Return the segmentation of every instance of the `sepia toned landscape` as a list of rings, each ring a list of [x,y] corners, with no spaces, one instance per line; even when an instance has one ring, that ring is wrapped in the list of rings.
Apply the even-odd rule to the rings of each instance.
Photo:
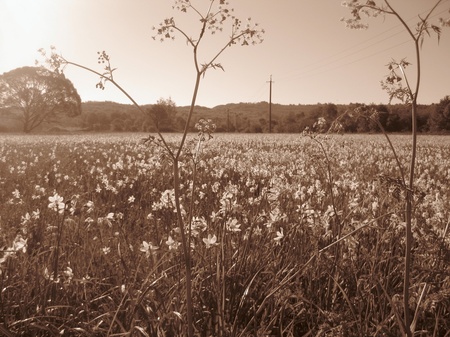
[[[335,97],[322,103],[274,103],[272,74],[261,88],[268,89],[268,99],[236,102],[232,97],[246,97],[251,69],[261,64],[262,57],[227,59],[229,49],[252,48],[268,43],[285,38],[284,55],[270,61],[276,67],[286,64],[294,48],[289,34],[307,20],[317,40],[335,24],[313,24],[303,11],[294,19],[291,12],[300,4],[287,2],[283,35],[275,21],[266,28],[248,16],[242,19],[235,11],[277,16],[273,3],[249,7],[247,1],[236,2],[236,8],[224,0],[176,0],[150,6],[143,0],[125,8],[122,2],[110,3],[95,29],[79,44],[104,0],[95,3],[41,0],[40,5],[24,0],[25,8],[10,0],[0,4],[0,21],[17,28],[17,43],[7,35],[0,42],[6,51],[0,66],[16,64],[0,74],[0,336],[13,337],[76,336],[213,337],[395,337],[450,337],[450,93],[443,81],[449,64],[437,47],[423,42],[435,39],[446,49],[450,10],[448,0],[426,2],[391,0],[344,1],[339,5],[347,14],[339,21],[343,28],[364,34],[370,20],[386,26],[395,21],[406,39],[405,57],[394,56],[385,61],[378,86],[387,100],[376,104],[369,96],[379,97],[368,83],[376,67],[366,63],[367,74],[352,67],[356,61],[347,62],[347,74],[336,77],[330,69],[322,82],[311,82],[306,91],[286,86],[286,77],[279,80],[286,89],[279,97],[304,94],[314,97]],[[148,23],[138,19],[141,9],[151,18],[162,9],[168,13],[151,27],[154,59],[149,63],[160,67],[145,75],[140,47],[131,61],[128,41],[137,41],[136,35],[129,35],[124,49],[97,50],[94,65],[83,58],[97,35],[123,26],[123,31],[109,35],[120,41],[130,28]],[[35,65],[15,63],[13,49],[19,61],[33,41],[55,35],[54,22],[60,22],[61,33],[73,29],[60,43],[69,49],[79,46],[75,57],[56,46],[39,46]],[[191,61],[187,73],[175,67],[185,55],[178,51],[161,53],[161,46],[181,39]],[[40,22],[47,34],[22,34],[40,14],[48,19],[58,13],[63,16]],[[225,70],[222,59],[241,69],[238,77],[221,82],[216,76]],[[70,47],[65,43],[74,31],[68,13],[86,18]],[[179,104],[168,94],[142,105],[139,100],[167,90],[167,83],[184,104]],[[95,101],[84,98],[112,90],[123,99]],[[138,76],[126,71],[134,85],[120,77],[116,62],[138,71]],[[82,86],[78,72],[93,78],[91,91]],[[128,22],[112,26],[109,18],[120,13]],[[330,15],[318,2],[308,7],[308,11]],[[163,63],[172,64],[169,71],[154,77]],[[152,92],[142,88],[142,78],[151,79]],[[15,18],[26,18],[32,8],[36,12],[17,27]],[[328,35],[328,45],[332,50],[335,42]],[[357,89],[349,101],[350,87]]]

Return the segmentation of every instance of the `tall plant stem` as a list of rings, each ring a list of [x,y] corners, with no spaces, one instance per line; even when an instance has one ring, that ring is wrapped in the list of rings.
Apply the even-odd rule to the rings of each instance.
[[[402,65],[400,68],[406,83],[410,96],[412,100],[411,107],[412,135],[411,133],[412,145],[408,185],[406,191],[405,220],[405,237],[406,241],[405,252],[405,261],[403,299],[405,335],[408,337],[412,337],[414,333],[411,326],[411,316],[409,310],[410,286],[412,263],[412,257],[413,237],[412,233],[413,201],[414,179],[417,147],[417,102],[421,80],[421,65],[420,40],[427,31],[426,23],[432,13],[443,0],[438,0],[432,8],[421,22],[416,29],[416,34],[412,31],[404,20],[390,4],[388,0],[384,0],[386,4],[404,27],[414,42],[416,63],[416,69],[417,75],[414,92],[410,86]]]
[[[194,335],[193,316],[192,285],[192,276],[191,263],[190,244],[191,222],[189,219],[188,237],[185,232],[184,222],[181,210],[181,203],[180,201],[181,197],[180,184],[179,159],[185,144],[186,139],[194,109],[201,79],[201,72],[197,71],[196,80],[190,108],[181,141],[177,151],[173,159],[174,190],[175,198],[175,205],[177,213],[177,222],[181,235],[185,266],[186,280],[185,284],[186,288],[186,319],[188,328],[188,336],[191,337]],[[193,193],[196,186],[193,186]],[[192,216],[190,213],[190,220]]]
[[[57,231],[57,240],[55,249],[55,253],[53,263],[53,280],[51,296],[51,300],[54,301],[56,300],[57,281],[58,279],[59,263],[60,251],[62,236],[63,229],[65,218],[65,209],[62,217],[58,224]]]
[[[192,337],[194,332],[193,325],[193,312],[192,289],[192,278],[191,263],[190,248],[188,240],[185,232],[184,225],[183,217],[181,211],[180,198],[181,196],[180,185],[179,162],[176,158],[173,162],[174,186],[175,201],[175,205],[177,213],[177,221],[181,236],[184,259],[185,272],[186,282],[185,280],[186,292],[186,319],[188,332],[188,336]]]
[[[177,151],[175,155],[175,160],[178,161],[184,147],[184,146],[189,129],[190,123],[194,110],[198,93],[202,74],[203,73],[197,70],[197,72],[195,84],[193,94],[189,111],[187,119],[183,133],[182,138]]]

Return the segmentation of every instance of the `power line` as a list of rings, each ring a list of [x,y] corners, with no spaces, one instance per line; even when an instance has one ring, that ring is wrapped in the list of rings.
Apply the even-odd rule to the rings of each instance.
[[[263,96],[263,94],[265,95],[264,91],[266,86],[267,81],[266,83],[261,84],[261,86],[256,90],[255,90],[253,95],[251,95],[253,101],[255,101]]]
[[[392,46],[371,54],[352,61],[350,62],[345,63],[332,68],[328,69],[315,73],[305,76],[296,77],[301,79],[306,78],[313,76],[315,76],[322,73],[331,71],[344,67],[351,65],[364,60],[385,52],[386,51],[393,49],[410,42],[411,41],[407,40],[394,46]]]
[[[367,54],[363,56],[345,63],[337,65],[331,68],[323,69],[328,66],[358,54],[385,41],[405,32],[405,30],[402,24],[398,24],[372,37],[361,43],[358,43],[350,47],[315,61],[302,67],[304,70],[296,73],[287,75],[278,79],[281,80],[296,80],[310,77],[351,65],[372,57],[385,52],[402,46],[411,41],[410,39],[398,43],[392,46],[384,48],[368,55]],[[417,20],[417,17],[430,12],[428,10],[409,18],[406,22]],[[429,18],[435,18],[448,11],[448,9],[446,9],[434,14]],[[265,85],[262,85],[257,91],[259,98],[264,94],[262,92]],[[377,41],[376,39],[393,31],[395,32]],[[374,40],[376,41],[368,45],[367,43]],[[441,5],[450,1],[450,0],[446,0]],[[322,62],[330,59],[333,59],[325,63]],[[336,56],[344,54],[343,56],[336,58]],[[271,83],[271,81],[267,81],[266,83]]]
[[[351,53],[338,58],[326,63],[319,65],[318,66],[308,70],[306,70],[300,73],[294,74],[290,76],[282,77],[281,80],[286,80],[286,79],[302,77],[306,74],[310,73],[342,60],[359,53],[364,50],[368,49],[403,32],[397,32],[397,33],[375,43],[367,46],[359,50],[357,50]],[[353,62],[346,63],[343,65],[348,65],[371,57],[375,55],[391,49],[395,48],[410,41],[408,40],[400,43],[392,47],[386,48],[374,54],[369,55],[361,58]],[[335,69],[337,68],[332,68]]]
[[[409,40],[406,40],[394,46],[389,47],[371,54],[366,56],[361,57],[355,60],[339,65],[335,66],[335,67],[323,70],[319,72],[315,72],[315,73],[304,76],[297,76],[296,79],[300,79],[307,78],[313,76],[315,76],[322,73],[327,72],[345,67],[359,62],[365,60],[374,56],[385,52],[389,50],[394,49],[410,42]],[[330,64],[334,62],[329,63]],[[320,68],[315,69],[316,70]]]
[[[303,67],[304,69],[312,66],[318,64],[317,66],[311,69],[306,70],[285,76],[280,78],[280,80],[284,80],[300,78],[304,78],[303,74],[304,75],[309,73],[314,72],[329,65],[356,54],[375,46],[404,32],[404,28],[384,38],[359,49],[350,53],[347,52],[355,48],[362,46],[368,42],[388,33],[391,31],[403,26],[399,24],[374,36],[368,39],[362,43],[359,43],[350,47],[333,54],[311,63]],[[410,40],[398,43],[394,46],[386,48],[378,52],[360,58],[354,61],[346,63],[337,67],[333,68],[333,70],[345,66],[352,64],[394,48],[403,45]],[[319,64],[323,61],[337,56],[343,54],[343,53],[347,53],[342,57],[335,59],[323,64]],[[431,16],[431,18],[437,17],[447,11],[447,8]],[[416,15],[406,20],[408,22],[417,18],[417,15]],[[421,13],[419,15],[427,13],[430,11],[425,11]]]

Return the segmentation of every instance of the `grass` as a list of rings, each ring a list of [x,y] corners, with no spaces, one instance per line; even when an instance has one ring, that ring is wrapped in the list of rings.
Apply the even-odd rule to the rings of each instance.
[[[206,336],[398,336],[396,314],[401,306],[404,246],[403,192],[395,183],[398,176],[395,160],[382,136],[366,135],[319,137],[327,156],[314,140],[298,135],[217,135],[203,147],[196,170],[196,184],[192,185],[193,178],[190,157],[187,150],[181,166],[184,219],[191,208],[194,219],[191,238],[195,334]],[[171,171],[160,147],[141,143],[139,134],[105,135],[2,136],[0,166],[0,287],[0,324],[16,336],[177,336],[185,334],[184,268],[174,208]],[[417,336],[448,336],[450,329],[449,211],[450,137],[420,136],[419,141],[414,211],[415,217],[414,230],[415,240],[410,309],[415,318]],[[399,135],[391,137],[405,168],[410,151],[409,138]],[[176,141],[175,134],[167,140]]]

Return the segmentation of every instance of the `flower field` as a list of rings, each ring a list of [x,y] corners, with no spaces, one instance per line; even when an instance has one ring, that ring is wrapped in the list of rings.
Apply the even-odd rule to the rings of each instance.
[[[404,190],[398,182],[400,174],[396,161],[385,139],[378,135],[311,136],[297,135],[233,135],[217,134],[200,148],[193,135],[181,162],[183,216],[192,254],[192,282],[195,328],[197,336],[399,336],[394,310],[401,310],[404,251]],[[140,134],[107,134],[103,135],[0,136],[0,328],[15,336],[178,336],[185,334],[185,272],[180,230],[177,226],[171,163],[160,146],[143,142]],[[442,136],[419,136],[414,197],[414,249],[410,309],[415,318],[417,336],[450,336],[450,138]],[[391,138],[406,171],[410,157],[409,136],[396,135]],[[178,141],[177,135],[168,136],[169,143]]]

